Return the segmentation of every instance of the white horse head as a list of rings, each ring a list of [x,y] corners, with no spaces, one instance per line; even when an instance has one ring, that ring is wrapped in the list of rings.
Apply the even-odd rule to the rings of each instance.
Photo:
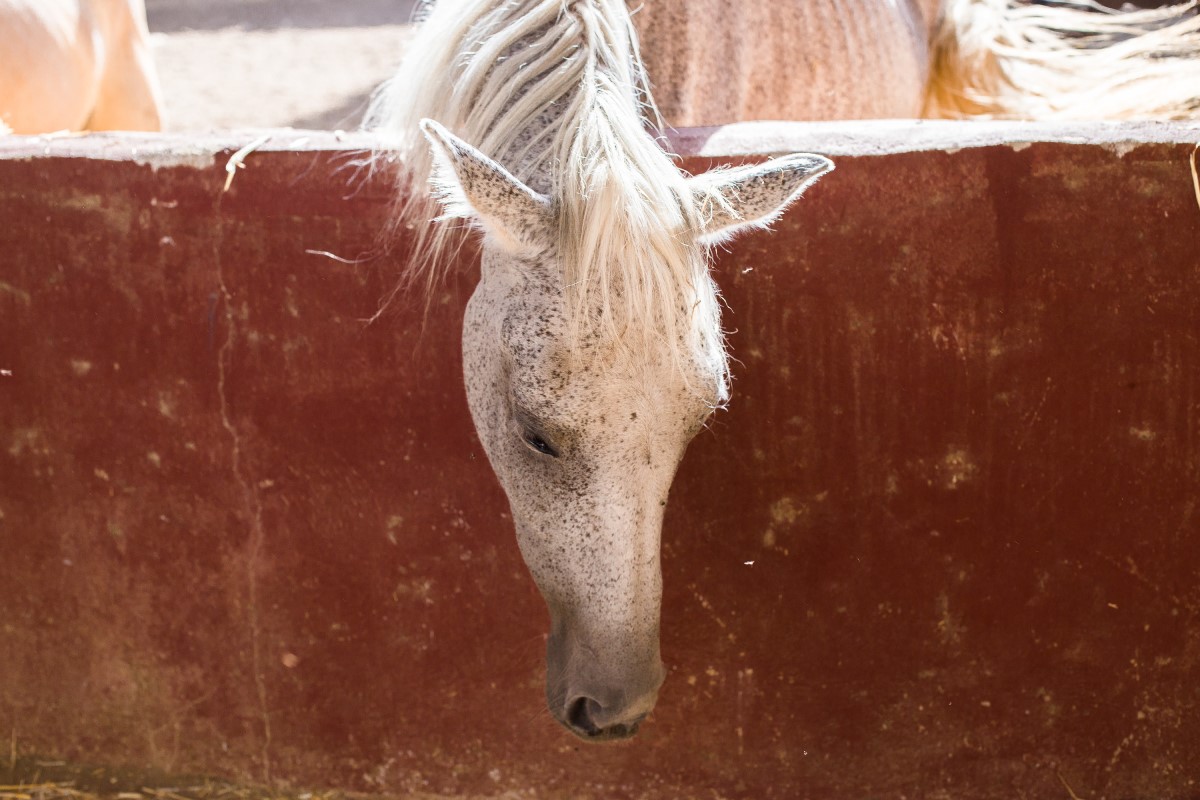
[[[689,178],[679,171],[646,130],[639,103],[647,99],[629,16],[623,0],[444,0],[434,8],[397,78],[375,106],[375,123],[399,135],[410,196],[421,195],[428,175],[447,217],[470,219],[483,233],[481,279],[466,309],[463,340],[464,370],[469,404],[481,441],[509,499],[521,552],[551,612],[546,693],[553,717],[581,737],[595,739],[630,736],[653,706],[664,675],[659,649],[661,524],[670,484],[689,441],[728,396],[728,368],[717,291],[709,273],[709,247],[743,229],[766,225],[832,164],[819,156],[797,155]],[[424,263],[437,264],[446,240],[435,234]],[[431,214],[418,205],[410,216]]]
[[[800,155],[689,178],[679,172],[646,131],[645,109],[654,109],[626,0],[441,0],[432,7],[398,74],[372,107],[372,124],[398,137],[406,196],[421,197],[430,176],[448,217],[470,218],[484,234],[481,279],[466,311],[463,345],[469,403],[481,440],[511,503],[520,549],[550,609],[547,696],[553,716],[583,738],[612,738],[631,734],[654,703],[663,675],[657,638],[661,589],[659,541],[668,488],[688,442],[728,394],[728,369],[716,290],[707,268],[712,242],[770,221],[831,164],[818,156]],[[914,0],[926,12],[920,26],[912,5],[884,1],[846,28],[844,0],[750,4],[738,20],[768,28],[748,37],[737,24],[715,31],[713,42],[774,40],[781,50],[737,48],[739,63],[723,62],[703,80],[688,57],[731,48],[695,46],[702,21],[682,29],[656,23],[705,13],[677,0],[640,14],[664,63],[685,63],[688,86],[666,86],[678,109],[715,108],[720,115],[754,107],[750,95],[798,98],[800,115],[818,116],[830,93],[865,91],[856,83],[863,63],[891,64],[880,90],[841,107],[847,114],[916,113],[927,71],[925,42],[938,0]],[[1113,81],[1074,94],[1080,114],[1093,114],[1099,94],[1166,99],[1194,111],[1196,22],[1189,11],[1114,17],[1029,7],[1010,0],[945,0],[934,48],[936,75],[977,72],[973,62],[1006,64],[990,80],[1015,83],[1027,74],[1062,95],[1071,76],[1093,79],[1078,59],[1085,50],[1112,67]],[[782,12],[793,25],[824,19],[824,27],[802,35],[806,52],[846,86],[794,79],[793,70],[764,95],[771,52],[792,53],[797,38],[776,22]],[[435,277],[451,238],[421,233],[414,273]],[[935,79],[929,102],[933,108],[989,94],[955,84],[939,89]],[[1132,20],[1146,29],[1137,47],[1095,48],[1125,35]],[[1029,106],[1005,102],[968,112],[1024,115]],[[402,220],[423,223],[431,211],[419,201],[403,206]],[[1126,80],[1135,64],[1144,78],[1163,77],[1156,92]],[[1029,54],[1004,39],[1010,35],[1033,45]],[[728,102],[714,98],[733,75]]]
[[[669,329],[645,325],[606,332],[599,298],[592,298],[584,320],[573,320],[558,233],[564,223],[552,200],[528,187],[501,166],[433,122],[423,125],[436,152],[435,182],[452,215],[470,215],[484,231],[481,279],[466,310],[463,341],[465,378],[471,413],[488,456],[508,496],[521,552],[551,612],[546,697],[554,717],[582,737],[609,738],[632,734],[653,705],[665,673],[659,655],[660,533],[669,487],[688,443],[727,396],[725,357],[715,316],[697,320],[690,311],[717,307],[712,282],[702,281],[675,299],[678,312]],[[682,227],[667,233],[704,268],[707,244],[773,218],[831,164],[821,157],[801,155],[693,178],[685,183],[700,208],[714,197],[727,198],[703,218],[703,228]],[[619,270],[668,270],[666,262]]]

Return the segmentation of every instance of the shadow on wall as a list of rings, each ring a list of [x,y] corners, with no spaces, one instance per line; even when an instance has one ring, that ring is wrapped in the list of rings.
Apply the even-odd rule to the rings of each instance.
[[[150,31],[168,33],[190,30],[210,30],[233,27],[249,30],[296,28],[358,27],[406,23],[410,21],[418,0],[341,0],[337,3],[326,0],[145,0]]]

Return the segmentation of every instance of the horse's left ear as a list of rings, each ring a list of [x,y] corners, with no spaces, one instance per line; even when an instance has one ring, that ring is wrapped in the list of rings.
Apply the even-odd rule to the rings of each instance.
[[[500,165],[432,120],[421,120],[421,128],[433,150],[433,167],[430,179],[435,195],[445,208],[441,218],[476,219],[487,233],[508,250],[538,249],[546,245],[553,227],[550,199],[529,188]]]
[[[697,200],[703,224],[702,240],[709,244],[715,244],[753,228],[765,228],[782,215],[786,208],[822,175],[835,168],[829,159],[814,154],[794,154],[758,164],[711,171],[689,179],[689,185]]]

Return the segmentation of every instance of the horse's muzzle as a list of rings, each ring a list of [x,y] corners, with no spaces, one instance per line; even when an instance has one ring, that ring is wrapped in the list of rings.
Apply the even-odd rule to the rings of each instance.
[[[547,703],[552,714],[558,722],[580,738],[590,742],[619,740],[633,736],[655,705],[659,689],[665,678],[665,670],[655,648],[647,657],[630,663],[606,665],[592,653],[582,657],[564,652],[565,648],[552,636],[548,646]]]

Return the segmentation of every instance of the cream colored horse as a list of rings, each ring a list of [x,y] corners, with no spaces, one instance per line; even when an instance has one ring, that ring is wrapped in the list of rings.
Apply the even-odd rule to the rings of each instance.
[[[0,132],[6,127],[19,134],[72,130],[160,130],[162,126],[162,101],[149,49],[144,0],[0,0]]]

